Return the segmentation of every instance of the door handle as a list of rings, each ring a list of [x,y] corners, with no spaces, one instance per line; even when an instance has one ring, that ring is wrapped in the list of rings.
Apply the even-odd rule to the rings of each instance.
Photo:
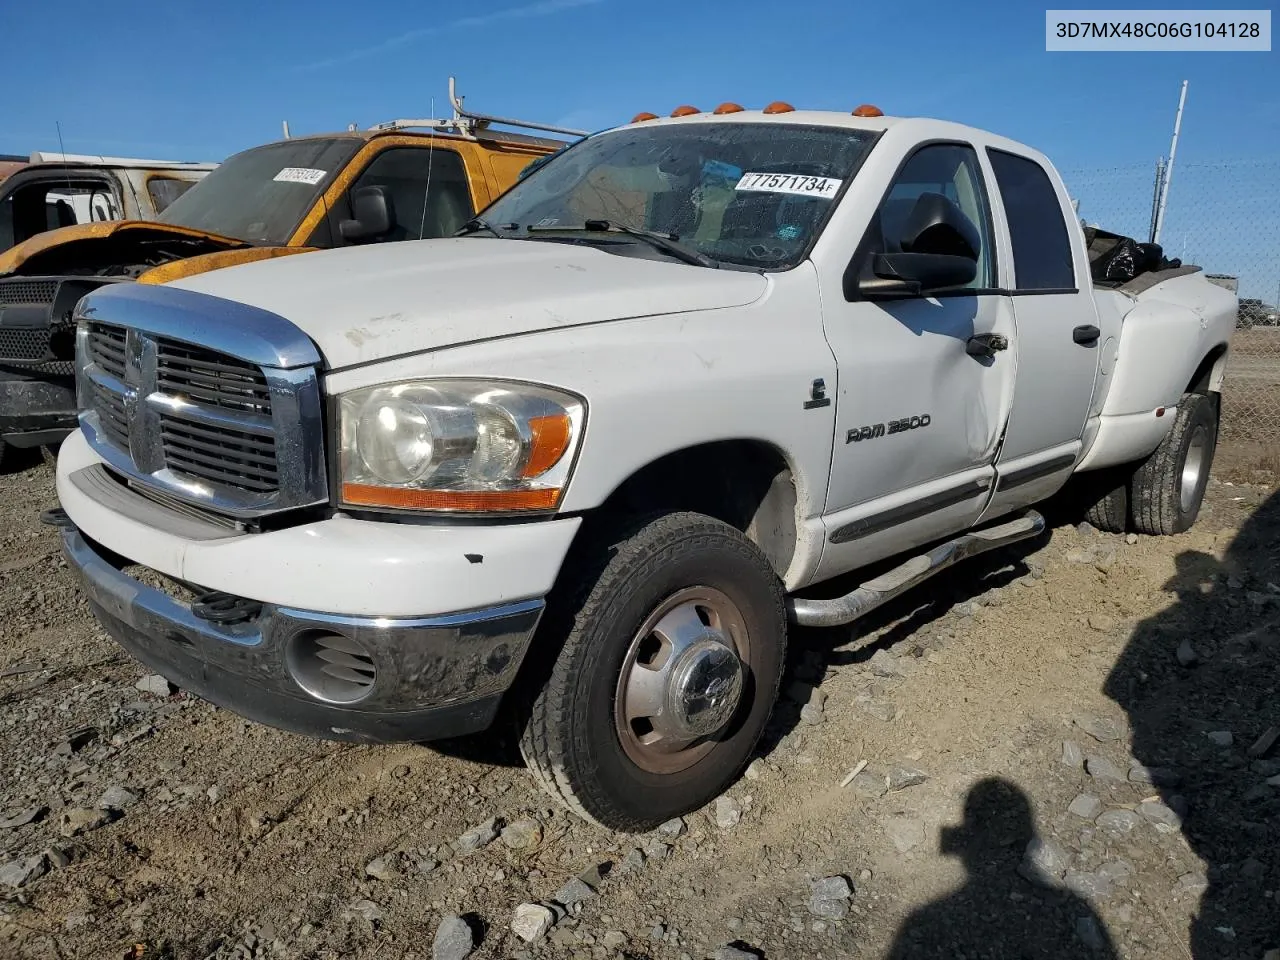
[[[1100,336],[1100,329],[1094,325],[1082,325],[1074,328],[1073,333],[1073,339],[1074,343],[1087,346],[1096,343]]]
[[[966,353],[971,356],[978,357],[988,357],[993,356],[995,352],[1006,350],[1009,344],[1005,336],[992,333],[984,333],[971,336],[966,342]]]

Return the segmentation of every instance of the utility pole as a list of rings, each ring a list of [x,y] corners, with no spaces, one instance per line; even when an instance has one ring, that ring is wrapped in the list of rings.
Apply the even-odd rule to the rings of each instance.
[[[1181,121],[1187,92],[1188,82],[1184,80],[1182,84],[1178,108],[1176,114],[1169,161],[1165,173],[1152,242],[1158,243],[1164,219],[1167,202],[1169,186],[1171,182]]]
[[[1157,160],[1154,186],[1153,199],[1149,224],[1149,242],[1154,243],[1156,240],[1157,224],[1159,209],[1165,174],[1165,159],[1161,157]]]

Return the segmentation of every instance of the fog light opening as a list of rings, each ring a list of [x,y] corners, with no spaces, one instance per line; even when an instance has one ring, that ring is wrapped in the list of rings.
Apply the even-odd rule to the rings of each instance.
[[[298,634],[289,641],[286,656],[287,669],[294,681],[311,696],[326,703],[339,704],[353,704],[365,698],[373,689],[376,679],[377,669],[370,651],[365,645],[349,637],[333,633],[314,631]]]

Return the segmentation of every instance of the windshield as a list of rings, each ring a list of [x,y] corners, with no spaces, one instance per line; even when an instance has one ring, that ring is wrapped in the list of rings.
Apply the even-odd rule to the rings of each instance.
[[[517,235],[546,240],[567,239],[605,246],[638,242],[616,232],[582,231],[587,221],[604,220],[622,227],[673,235],[686,247],[719,261],[761,268],[789,267],[806,254],[843,186],[854,174],[876,135],[872,132],[801,125],[744,122],[664,125],[632,128],[594,136],[551,158],[483,212],[483,220],[505,236]]]
[[[282,141],[244,151],[227,159],[174,201],[156,219],[163,222],[206,231],[258,244],[285,245],[330,180],[346,165],[363,142],[356,137]]]

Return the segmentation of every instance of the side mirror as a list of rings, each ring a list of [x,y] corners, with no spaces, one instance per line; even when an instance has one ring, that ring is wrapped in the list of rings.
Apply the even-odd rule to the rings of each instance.
[[[867,299],[914,297],[963,286],[972,282],[976,276],[981,240],[978,230],[953,201],[939,194],[927,193],[919,197],[902,227],[896,251],[873,254],[863,267],[858,286],[859,295]]]
[[[350,198],[354,219],[342,220],[339,225],[339,231],[344,240],[355,242],[376,239],[389,233],[396,225],[394,205],[389,188],[383,185],[371,185],[356,189],[351,194]]]

